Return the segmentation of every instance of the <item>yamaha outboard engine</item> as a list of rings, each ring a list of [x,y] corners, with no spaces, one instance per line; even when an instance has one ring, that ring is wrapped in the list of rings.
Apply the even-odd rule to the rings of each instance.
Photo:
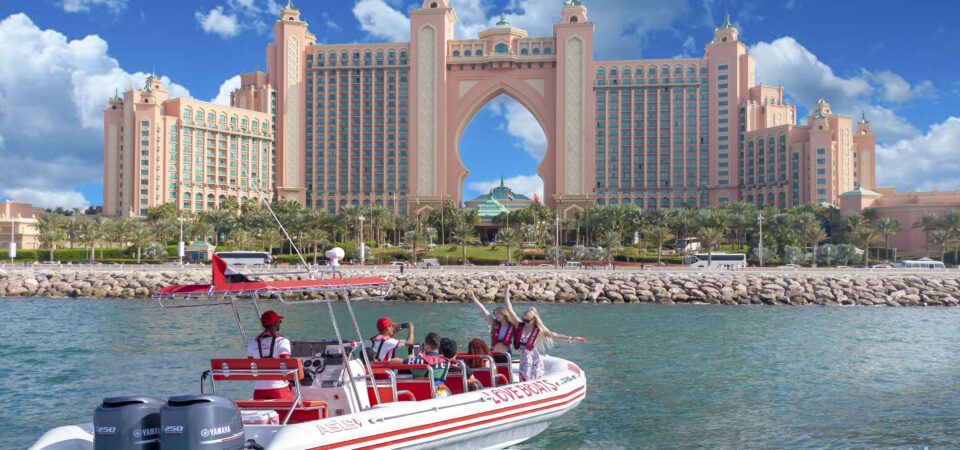
[[[161,422],[161,407],[165,404],[162,400],[154,397],[144,396],[123,396],[106,398],[96,409],[94,419],[94,450],[160,450],[159,438]]]
[[[171,396],[161,410],[161,423],[160,448],[164,450],[228,450],[243,449],[245,442],[245,436],[242,424],[240,410],[233,401],[224,397],[213,395],[190,395]]]

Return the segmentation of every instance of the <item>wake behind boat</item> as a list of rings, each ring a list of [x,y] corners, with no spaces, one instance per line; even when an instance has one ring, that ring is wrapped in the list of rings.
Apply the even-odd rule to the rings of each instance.
[[[330,251],[329,271],[309,273],[309,279],[289,281],[256,281],[235,272],[214,256],[212,284],[169,286],[154,293],[163,307],[230,306],[245,344],[247,338],[238,308],[249,301],[259,315],[262,302],[278,302],[290,305],[326,305],[334,336],[323,339],[291,341],[291,358],[265,359],[214,358],[201,375],[202,393],[170,397],[165,401],[147,396],[105,398],[94,414],[94,422],[55,428],[40,437],[31,450],[106,449],[170,450],[175,449],[258,449],[281,450],[367,448],[445,448],[486,449],[501,448],[523,442],[546,430],[552,421],[578,405],[586,396],[586,374],[573,362],[544,355],[544,377],[520,382],[518,362],[499,355],[457,355],[457,360],[482,359],[485,367],[472,372],[483,388],[470,392],[464,374],[451,372],[444,381],[445,389],[438,389],[427,364],[386,364],[369,361],[351,304],[357,300],[382,299],[392,286],[386,279],[376,277],[346,278],[335,269],[342,252]],[[290,382],[293,398],[282,400],[233,400],[217,395],[217,387],[228,381]],[[346,305],[355,342],[344,337],[331,304],[342,297]],[[319,294],[322,300],[292,300],[288,298]],[[416,372],[425,372],[427,376],[411,376]],[[350,298],[357,291],[364,297]]]

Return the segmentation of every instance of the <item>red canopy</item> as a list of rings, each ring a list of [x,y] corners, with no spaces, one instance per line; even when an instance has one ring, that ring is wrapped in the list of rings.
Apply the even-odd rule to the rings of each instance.
[[[213,284],[193,285],[177,285],[164,287],[154,293],[154,297],[220,297],[245,294],[298,293],[322,291],[346,291],[360,289],[387,289],[391,286],[389,281],[380,277],[337,278],[315,280],[294,280],[252,281],[230,282],[227,277],[229,268],[224,260],[214,254],[212,267],[213,277]]]

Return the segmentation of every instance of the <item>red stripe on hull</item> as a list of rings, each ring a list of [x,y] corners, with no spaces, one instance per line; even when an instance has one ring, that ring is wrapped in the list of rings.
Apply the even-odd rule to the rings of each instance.
[[[434,435],[447,433],[454,431],[463,430],[494,422],[518,417],[568,404],[585,397],[585,386],[581,386],[567,393],[560,395],[523,404],[510,406],[494,410],[442,421],[379,434],[337,443],[333,443],[317,447],[310,448],[310,450],[322,450],[347,447],[352,448],[377,448],[420,439]],[[544,406],[531,410],[488,419],[481,421],[433,431],[429,430],[460,422],[502,413],[509,411],[564,399],[567,399],[560,403]],[[418,431],[429,431],[415,436],[403,438],[388,442],[365,447],[353,447],[354,445]]]

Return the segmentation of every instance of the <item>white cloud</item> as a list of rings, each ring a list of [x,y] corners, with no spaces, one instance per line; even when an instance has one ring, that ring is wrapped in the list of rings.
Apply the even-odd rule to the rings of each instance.
[[[352,11],[359,22],[362,30],[374,37],[400,42],[409,40],[409,20],[404,14],[387,4],[382,0],[359,0],[355,5]]]
[[[122,11],[127,6],[127,0],[63,0],[61,6],[65,12],[71,13],[84,12],[89,12],[93,7],[104,6],[114,13]]]
[[[879,184],[896,186],[899,190],[929,190],[933,189],[950,190],[960,188],[960,178],[956,177],[960,170],[960,117],[951,117],[942,123],[933,125],[926,134],[898,141],[890,145],[878,145],[877,152],[878,165],[877,174]]]
[[[0,167],[10,168],[0,180],[0,192],[22,193],[27,188],[38,196],[48,193],[61,196],[80,184],[102,181],[103,145],[102,112],[108,98],[113,96],[116,88],[122,90],[129,85],[142,86],[147,74],[142,72],[130,73],[122,69],[117,61],[108,54],[108,44],[95,34],[74,41],[54,30],[41,30],[24,14],[14,14],[0,21],[0,142]],[[190,95],[186,89],[162,77],[172,97]]]
[[[195,18],[205,32],[219,35],[221,38],[228,39],[236,36],[239,32],[237,18],[235,14],[224,14],[223,7],[217,6],[205,14],[201,12],[195,12]]]
[[[918,98],[927,97],[933,95],[935,89],[931,81],[925,80],[913,86],[900,75],[889,71],[882,71],[877,73],[873,73],[865,70],[864,73],[869,79],[879,85],[882,92],[883,99],[889,102],[901,103]]]
[[[544,158],[547,148],[547,139],[541,126],[529,110],[511,97],[502,96],[489,103],[493,112],[503,118],[505,122],[502,126],[509,134],[520,140],[515,145],[521,148],[532,158],[539,163]]]
[[[44,191],[25,188],[19,189],[7,189],[0,192],[0,197],[4,197],[14,201],[31,203],[34,207],[51,208],[62,207],[66,209],[71,209],[76,207],[85,208],[90,206],[90,202],[86,200],[82,194],[76,191],[68,190]]]
[[[219,89],[217,96],[209,101],[214,103],[226,106],[230,106],[230,93],[241,87],[240,75],[235,75],[222,83]]]
[[[831,67],[823,62],[814,54],[791,37],[782,37],[771,42],[759,42],[749,49],[757,61],[756,70],[757,82],[784,86],[787,96],[795,100],[800,108],[809,109],[820,98],[827,100],[836,113],[857,116],[862,110],[873,123],[873,130],[881,142],[891,142],[916,136],[920,131],[889,107],[881,105],[882,101],[902,101],[930,93],[933,89],[932,83],[925,82],[913,87],[899,76],[891,72],[872,73],[863,69],[859,75],[848,77],[838,76]]]
[[[531,175],[520,175],[504,179],[504,184],[515,192],[533,198],[534,194],[543,200],[543,181],[537,174]],[[481,181],[469,182],[467,187],[478,195],[488,193],[492,188],[500,185],[500,179]]]

